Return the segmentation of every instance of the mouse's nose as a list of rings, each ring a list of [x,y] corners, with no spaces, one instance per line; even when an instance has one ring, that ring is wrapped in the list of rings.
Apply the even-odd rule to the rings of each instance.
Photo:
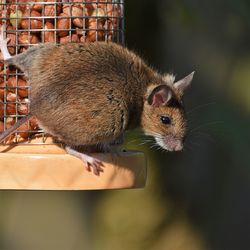
[[[181,151],[183,148],[183,144],[181,140],[177,140],[175,144],[174,151]]]
[[[183,148],[183,144],[182,140],[173,136],[169,136],[171,135],[164,137],[164,142],[167,147],[169,151],[181,151]]]

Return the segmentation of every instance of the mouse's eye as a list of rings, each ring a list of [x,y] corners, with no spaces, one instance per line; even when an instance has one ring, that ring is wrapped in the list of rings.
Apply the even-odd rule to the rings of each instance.
[[[167,125],[171,124],[171,119],[167,116],[161,116],[160,119],[163,124]]]

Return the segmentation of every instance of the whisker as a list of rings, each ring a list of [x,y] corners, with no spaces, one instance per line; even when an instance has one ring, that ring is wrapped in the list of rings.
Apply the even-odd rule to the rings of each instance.
[[[140,146],[145,145],[153,141],[145,141],[138,144]]]
[[[203,136],[213,142],[216,142],[215,138],[211,135],[207,133],[199,131],[195,131],[192,136],[199,137]]]
[[[187,116],[188,115],[197,110],[205,107],[210,105],[214,105],[217,103],[215,102],[208,102],[210,103],[201,104],[197,106],[186,112]]]
[[[159,146],[155,143],[154,143],[149,147],[151,148],[155,148]]]
[[[162,148],[160,147],[159,146],[159,145],[155,143],[151,145],[150,148],[152,149],[156,149],[158,151]]]
[[[190,145],[200,147],[201,145],[201,143],[196,142],[192,141],[191,143],[190,141]]]
[[[155,142],[154,138],[149,137],[145,137],[145,134],[144,137],[133,139],[135,140],[131,140],[127,142],[128,145],[135,144],[137,146],[143,146],[149,143],[150,145],[150,143],[154,143]]]
[[[191,147],[190,149],[190,145],[185,144],[182,150],[183,153],[187,153],[192,152]]]
[[[197,130],[206,126],[214,125],[218,124],[222,124],[225,122],[223,121],[212,121],[214,122],[210,122],[202,124],[188,131],[190,133],[191,133]]]
[[[134,143],[138,141],[142,141],[141,140],[139,137],[138,139],[128,140],[127,143],[128,144]]]
[[[148,136],[159,137],[157,138],[161,137],[161,135],[155,132],[151,132],[147,134]]]

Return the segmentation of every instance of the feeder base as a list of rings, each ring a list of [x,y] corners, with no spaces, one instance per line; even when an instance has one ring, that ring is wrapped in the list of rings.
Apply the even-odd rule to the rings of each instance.
[[[113,157],[109,154],[99,153],[91,154],[102,161],[104,166],[103,170],[98,177],[92,172],[87,171],[82,161],[79,159],[66,153],[63,148],[58,145],[53,144],[49,145],[43,144],[22,144],[14,146],[0,146],[0,189],[42,190],[85,190],[108,189],[141,188],[145,187],[146,175],[146,163],[144,153],[136,151],[120,152],[120,156]]]

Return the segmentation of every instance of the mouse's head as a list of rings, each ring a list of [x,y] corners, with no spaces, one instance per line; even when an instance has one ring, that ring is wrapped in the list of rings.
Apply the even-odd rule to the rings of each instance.
[[[145,134],[153,136],[155,139],[157,144],[163,148],[169,151],[177,151],[182,150],[185,137],[186,133],[186,123],[184,109],[181,101],[184,91],[190,84],[192,80],[194,72],[182,79],[174,83],[174,77],[171,75],[166,75],[163,79],[163,84],[157,85],[152,84],[148,88],[144,104],[141,123],[142,129],[144,130]]]

